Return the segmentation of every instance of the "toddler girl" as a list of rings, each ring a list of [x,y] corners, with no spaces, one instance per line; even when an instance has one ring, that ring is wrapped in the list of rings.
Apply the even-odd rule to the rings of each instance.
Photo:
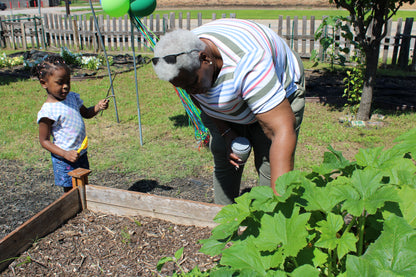
[[[92,118],[100,111],[108,108],[108,100],[104,99],[99,101],[97,105],[88,108],[84,106],[79,94],[70,91],[70,69],[61,56],[47,56],[44,60],[34,68],[34,75],[39,79],[41,86],[47,91],[47,98],[37,116],[37,121],[39,125],[39,140],[42,147],[51,152],[52,161],[55,181],[55,185],[63,187],[64,192],[68,192],[72,187],[72,182],[71,178],[67,173],[79,167],[89,169],[89,164],[87,156],[87,148],[81,150],[81,145],[86,137],[86,132],[83,118]],[[52,135],[53,141],[49,140]]]

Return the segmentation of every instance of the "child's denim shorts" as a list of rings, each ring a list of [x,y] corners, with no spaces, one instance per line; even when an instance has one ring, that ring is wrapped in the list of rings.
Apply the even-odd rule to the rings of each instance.
[[[82,168],[89,169],[89,163],[87,153],[84,153],[74,164],[65,159],[61,157],[51,154],[53,167],[55,184],[56,186],[67,187],[72,187],[72,177],[68,175],[69,172],[77,168]]]

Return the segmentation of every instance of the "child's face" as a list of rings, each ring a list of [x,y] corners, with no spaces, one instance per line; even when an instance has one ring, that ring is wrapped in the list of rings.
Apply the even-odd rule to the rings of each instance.
[[[50,75],[46,78],[40,80],[42,87],[46,89],[48,93],[48,97],[52,97],[54,101],[55,100],[60,101],[65,100],[70,90],[70,74],[65,68],[59,67]]]

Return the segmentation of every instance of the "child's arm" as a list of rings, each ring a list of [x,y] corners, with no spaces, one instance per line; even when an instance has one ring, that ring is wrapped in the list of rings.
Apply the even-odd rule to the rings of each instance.
[[[109,99],[103,99],[99,101],[97,105],[86,108],[83,104],[82,107],[80,109],[81,116],[88,119],[89,118],[91,118],[98,114],[100,111],[105,110],[108,108]]]
[[[41,118],[39,121],[39,141],[42,147],[54,154],[62,157],[71,162],[75,162],[79,157],[79,153],[75,150],[67,151],[55,145],[50,139],[51,133],[51,129],[53,122],[53,120],[46,118]]]

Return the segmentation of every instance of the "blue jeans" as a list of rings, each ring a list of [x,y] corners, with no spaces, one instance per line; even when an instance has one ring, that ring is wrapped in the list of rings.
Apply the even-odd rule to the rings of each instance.
[[[68,175],[69,172],[75,170],[73,169],[82,168],[89,169],[89,163],[87,153],[85,153],[74,163],[70,162],[64,158],[51,154],[53,168],[54,174],[55,185],[63,187],[72,187],[72,177]]]

